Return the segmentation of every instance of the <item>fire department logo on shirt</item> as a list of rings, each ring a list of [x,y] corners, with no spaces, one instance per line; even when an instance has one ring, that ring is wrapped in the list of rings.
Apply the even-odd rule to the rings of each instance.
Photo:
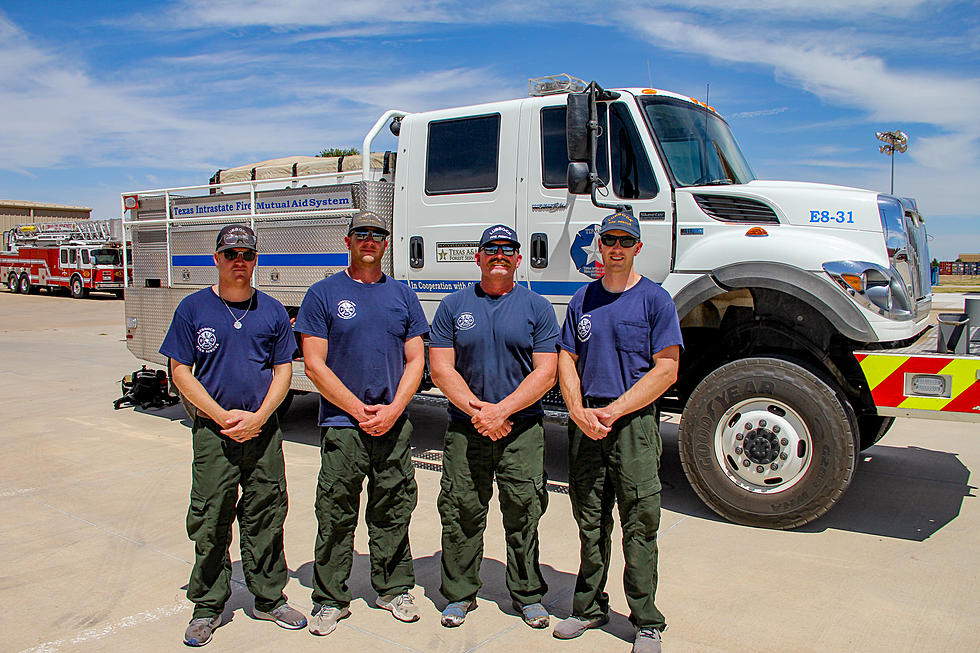
[[[216,337],[214,328],[208,327],[203,327],[197,331],[196,346],[197,350],[203,353],[212,353],[218,348],[219,344]]]
[[[356,316],[356,304],[350,300],[341,300],[337,306],[337,315],[342,319],[350,319]]]
[[[468,330],[474,327],[476,323],[475,319],[472,313],[468,312],[464,312],[459,315],[456,320],[456,325],[459,330]]]
[[[584,342],[590,339],[591,331],[591,322],[589,314],[582,316],[577,325],[577,334],[579,341]]]

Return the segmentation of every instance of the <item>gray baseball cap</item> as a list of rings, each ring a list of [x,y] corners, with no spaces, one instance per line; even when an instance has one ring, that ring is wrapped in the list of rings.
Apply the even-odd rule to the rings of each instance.
[[[374,212],[362,210],[356,213],[352,216],[348,231],[348,235],[356,229],[363,228],[373,228],[382,231],[387,234],[390,233],[384,220]]]

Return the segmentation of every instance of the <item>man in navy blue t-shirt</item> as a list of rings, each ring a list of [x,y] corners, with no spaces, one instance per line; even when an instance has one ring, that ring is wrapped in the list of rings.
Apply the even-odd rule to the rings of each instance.
[[[309,629],[314,635],[326,635],[334,631],[339,620],[348,616],[352,596],[347,583],[352,567],[354,533],[363,478],[369,478],[366,515],[370,545],[372,586],[378,594],[376,606],[389,610],[399,621],[412,622],[420,617],[409,591],[416,585],[408,534],[410,517],[418,498],[410,452],[411,424],[404,412],[420,383],[424,366],[423,336],[429,329],[415,292],[380,271],[389,231],[384,221],[374,212],[361,211],[353,215],[345,241],[350,253],[349,268],[311,286],[302,303],[294,328],[301,333],[307,375],[320,392],[321,464],[314,507],[318,522],[313,573],[313,611]]]
[[[194,457],[190,506],[186,520],[188,536],[195,542],[195,561],[186,593],[195,608],[183,641],[192,647],[207,644],[230,595],[231,565],[228,552],[237,511],[241,534],[242,562],[247,585],[255,597],[254,617],[274,621],[283,628],[296,629],[306,626],[306,618],[288,605],[282,591],[288,579],[282,528],[288,507],[281,433],[275,411],[289,391],[295,342],[286,310],[278,301],[250,286],[257,255],[256,234],[246,225],[227,225],[219,231],[214,257],[219,282],[182,299],[159,351],[170,358],[173,381],[185,399],[197,408],[193,426]]]
[[[442,489],[437,502],[442,522],[442,594],[449,600],[440,622],[449,628],[461,625],[468,611],[476,606],[484,533],[494,477],[496,477],[507,546],[506,580],[515,608],[532,628],[547,628],[550,616],[540,602],[548,589],[539,567],[537,525],[547,506],[541,397],[555,384],[558,325],[551,303],[513,280],[521,259],[516,232],[502,224],[485,229],[475,259],[481,270],[481,282],[443,298],[432,323],[429,356],[433,380],[451,402],[444,449]]]
[[[641,250],[639,222],[630,214],[619,212],[606,217],[599,228],[604,277],[577,291],[569,304],[559,343],[559,374],[561,390],[569,413],[569,492],[574,516],[579,527],[581,561],[573,600],[572,615],[555,626],[554,637],[567,640],[608,622],[608,596],[603,589],[609,570],[613,504],[618,502],[622,525],[625,566],[624,582],[631,621],[637,629],[633,653],[660,653],[660,634],[666,622],[655,604],[658,553],[657,539],[660,517],[660,483],[658,473],[662,447],[653,403],[676,381],[682,339],[675,305],[665,289],[634,271],[634,258]]]

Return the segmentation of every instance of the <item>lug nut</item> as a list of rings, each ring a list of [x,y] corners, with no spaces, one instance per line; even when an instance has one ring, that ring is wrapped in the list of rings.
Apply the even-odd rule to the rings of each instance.
[[[745,435],[741,433],[737,433],[735,437],[736,440],[739,441],[743,440],[744,436]]]
[[[760,420],[759,422],[759,426],[760,428],[764,428],[767,424],[768,423],[764,420]]]
[[[744,426],[745,430],[747,431],[752,430],[753,426],[751,422],[746,422]]]
[[[758,473],[762,473],[764,472],[764,468],[762,465],[758,465],[756,468],[756,472]]]
[[[770,464],[770,468],[775,471],[776,470],[778,469],[778,464],[774,462]]]
[[[781,452],[779,456],[781,460],[787,460],[788,458],[788,454],[784,452]]]
[[[749,467],[751,463],[750,462],[749,460],[743,460],[743,466],[745,467]]]
[[[743,450],[742,447],[736,447],[735,450],[734,449],[736,455],[738,455],[742,454]]]
[[[780,432],[780,428],[778,425],[774,425],[771,430],[775,433],[779,433]]]
[[[789,444],[789,440],[786,438],[781,438],[780,440],[780,444],[783,446],[787,446]]]

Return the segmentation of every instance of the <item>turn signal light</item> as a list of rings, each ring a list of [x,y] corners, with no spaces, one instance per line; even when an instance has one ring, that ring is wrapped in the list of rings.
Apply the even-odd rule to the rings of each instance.
[[[758,227],[753,227],[748,230],[745,235],[749,237],[763,237],[768,236],[768,232],[764,228],[756,226]]]

